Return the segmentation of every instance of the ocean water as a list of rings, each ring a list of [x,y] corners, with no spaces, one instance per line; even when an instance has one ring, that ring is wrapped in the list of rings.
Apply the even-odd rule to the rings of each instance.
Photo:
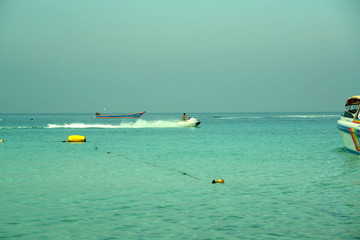
[[[0,239],[152,239],[348,239],[360,239],[360,156],[345,152],[336,125],[340,113],[188,113],[203,122],[196,128],[182,128],[176,123],[182,114],[163,114],[147,113],[139,120],[95,119],[93,114],[0,114],[0,138],[5,140],[0,146]],[[70,135],[84,135],[87,139],[86,143],[74,143],[62,142]],[[212,184],[212,179],[224,178],[225,184]]]

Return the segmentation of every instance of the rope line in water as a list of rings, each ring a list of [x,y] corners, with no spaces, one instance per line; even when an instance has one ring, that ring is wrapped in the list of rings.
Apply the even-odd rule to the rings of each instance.
[[[139,162],[149,165],[153,167],[165,169],[172,171],[178,172],[182,174],[183,175],[190,177],[197,180],[202,180],[198,178],[188,174],[187,173],[176,169],[170,168],[165,168],[155,164],[144,161],[141,160],[128,158],[129,157],[119,154],[118,154],[115,156],[121,157],[127,160],[135,162]]]
[[[115,156],[124,158],[125,159],[129,161],[138,162],[140,162],[149,165],[153,167],[160,168],[164,169],[181,173],[181,174],[197,180],[202,180],[198,178],[179,170],[171,168],[165,168],[163,167],[149,162],[136,159],[132,159],[124,155],[120,154],[116,154]],[[99,150],[99,147],[95,145],[95,150]],[[112,153],[108,151],[104,151],[108,154],[110,154]]]

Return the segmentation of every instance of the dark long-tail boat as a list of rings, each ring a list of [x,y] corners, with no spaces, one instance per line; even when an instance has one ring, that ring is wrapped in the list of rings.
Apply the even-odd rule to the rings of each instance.
[[[128,114],[110,114],[112,115],[106,114],[102,114],[98,112],[96,112],[95,117],[96,118],[140,118],[144,113],[145,115],[145,111],[143,112]]]

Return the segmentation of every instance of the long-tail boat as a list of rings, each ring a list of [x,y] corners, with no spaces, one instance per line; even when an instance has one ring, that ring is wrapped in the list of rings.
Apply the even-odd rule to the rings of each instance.
[[[144,113],[145,115],[145,111],[143,112],[128,114],[102,114],[98,112],[96,112],[95,117],[96,118],[140,118]]]

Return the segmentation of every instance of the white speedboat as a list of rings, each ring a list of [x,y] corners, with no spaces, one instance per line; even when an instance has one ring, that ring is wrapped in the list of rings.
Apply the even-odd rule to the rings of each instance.
[[[354,96],[349,98],[346,103],[345,107],[345,111],[344,113],[337,122],[337,127],[339,130],[342,137],[342,142],[343,140],[345,150],[352,153],[360,154],[360,95],[358,96]]]
[[[190,117],[189,119],[183,120],[178,122],[179,125],[183,127],[194,127],[198,126],[201,122],[199,121],[195,118]]]

